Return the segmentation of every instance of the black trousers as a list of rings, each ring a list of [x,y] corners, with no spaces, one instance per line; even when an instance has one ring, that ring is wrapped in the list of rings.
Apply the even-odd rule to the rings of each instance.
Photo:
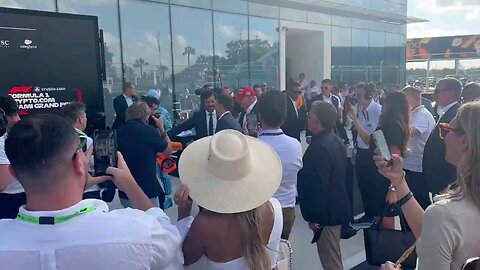
[[[432,203],[429,195],[429,191],[427,181],[424,173],[420,172],[416,172],[408,170],[404,170],[405,174],[406,181],[415,198],[420,205],[424,210]]]
[[[352,222],[354,218],[353,217],[353,192],[354,172],[354,167],[352,163],[352,159],[351,158],[347,158],[346,169],[346,182],[345,180],[347,193],[349,200],[350,206],[352,217],[351,216],[351,220]]]
[[[355,160],[355,168],[358,184],[362,199],[362,201],[366,216],[371,217],[383,216],[386,203],[386,196],[389,185],[388,180],[383,177],[379,172],[373,160],[373,151],[369,149],[357,149],[357,152]]]
[[[19,211],[19,207],[26,204],[26,197],[25,193],[9,194],[5,193],[1,193],[0,196],[0,219],[10,218],[11,219],[16,218],[17,215]]]

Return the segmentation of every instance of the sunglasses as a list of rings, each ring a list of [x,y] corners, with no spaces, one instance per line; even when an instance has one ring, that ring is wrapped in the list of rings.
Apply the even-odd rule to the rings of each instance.
[[[72,159],[73,161],[76,157],[78,152],[81,150],[84,152],[88,151],[87,150],[86,146],[87,144],[87,139],[84,137],[80,137],[80,142],[75,151],[72,157]]]
[[[440,123],[439,126],[439,135],[442,140],[444,140],[447,134],[452,131],[454,132],[461,133],[461,130],[452,126],[451,124],[447,123]]]

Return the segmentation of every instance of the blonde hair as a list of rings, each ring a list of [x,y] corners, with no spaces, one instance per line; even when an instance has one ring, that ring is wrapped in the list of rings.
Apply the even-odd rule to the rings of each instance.
[[[456,198],[461,199],[466,195],[470,197],[476,205],[480,208],[480,126],[480,102],[472,102],[464,105],[458,111],[456,118],[456,124],[455,128],[465,133],[467,142],[467,149],[465,153],[462,157],[457,167],[457,183],[460,187],[458,189],[448,192],[446,196],[448,198]]]
[[[261,229],[264,224],[263,218],[260,210],[261,207],[245,212],[235,214],[241,230],[241,253],[243,258],[245,259],[250,270],[271,270],[272,268],[269,256],[264,242],[268,242],[268,239],[262,239]]]

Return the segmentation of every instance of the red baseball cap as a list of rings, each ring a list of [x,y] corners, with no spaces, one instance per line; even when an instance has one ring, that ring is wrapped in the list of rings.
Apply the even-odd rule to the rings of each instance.
[[[256,96],[255,91],[250,87],[240,87],[240,88],[239,92],[234,96],[235,100],[239,101],[246,97],[252,96]]]

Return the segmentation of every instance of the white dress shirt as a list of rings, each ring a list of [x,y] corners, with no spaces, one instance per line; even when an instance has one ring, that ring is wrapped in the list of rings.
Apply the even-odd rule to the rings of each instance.
[[[297,174],[303,168],[302,155],[302,148],[300,142],[297,140],[284,134],[282,130],[278,129],[279,130],[264,130],[260,132],[258,138],[269,145],[277,154],[279,156],[282,163],[282,180],[279,188],[273,197],[277,199],[283,208],[295,207],[295,202],[297,190]]]
[[[293,100],[290,96],[289,98],[291,101],[295,110],[297,119],[298,119],[298,110],[297,105],[295,100]]]
[[[445,113],[452,107],[456,104],[457,104],[457,102],[453,102],[455,103],[452,103],[444,107],[440,107],[440,105],[437,109],[437,113],[439,117],[438,116],[438,121],[440,121],[440,120]]]
[[[215,111],[211,112],[213,120],[213,129],[212,134],[215,134],[217,123],[218,119],[217,121],[216,111],[214,110]],[[207,130],[207,134],[210,134],[209,129],[208,131],[209,126],[210,116],[210,112],[206,111],[206,116]]]
[[[128,107],[130,107],[133,103],[134,102],[132,97],[131,97],[124,95],[123,95],[126,101]]]
[[[15,194],[24,192],[24,190],[22,186],[19,181],[12,176],[11,177],[7,186],[4,190],[0,192],[0,193]],[[5,150],[5,140],[7,136],[6,132],[4,135],[0,137],[0,165],[10,165],[10,163],[6,155]]]
[[[425,145],[431,133],[435,127],[435,121],[431,113],[426,109],[424,105],[421,105],[412,111],[412,117],[410,126],[418,131],[420,135],[416,134],[409,138],[409,151],[407,151],[406,157],[404,160],[404,169],[416,172],[422,172],[422,162]]]
[[[178,260],[181,250],[181,244],[193,220],[192,216],[177,222],[177,227],[171,224],[167,215],[159,208],[152,208],[145,212],[131,208],[109,211],[107,204],[99,200],[88,199],[82,201],[71,207],[57,211],[27,211],[24,206],[19,209],[21,214],[33,217],[47,216],[52,217],[63,217],[71,215],[88,206],[96,208],[93,212],[79,215],[65,222],[53,225],[42,225],[16,219],[6,219],[0,220],[0,263],[2,269],[17,270],[27,269],[32,270],[81,270],[88,269],[119,270],[154,269],[177,269],[172,264]]]
[[[379,118],[381,114],[382,106],[372,100],[365,110],[359,105],[357,113],[357,116],[360,124],[367,132],[370,136],[378,128]],[[357,136],[357,144],[358,148],[363,149],[369,149],[370,146],[363,141],[360,136]]]
[[[314,92],[318,94],[320,93],[320,91],[316,86],[308,88],[305,92],[305,95],[306,99],[310,99],[312,98],[311,96],[313,92],[314,94]]]

